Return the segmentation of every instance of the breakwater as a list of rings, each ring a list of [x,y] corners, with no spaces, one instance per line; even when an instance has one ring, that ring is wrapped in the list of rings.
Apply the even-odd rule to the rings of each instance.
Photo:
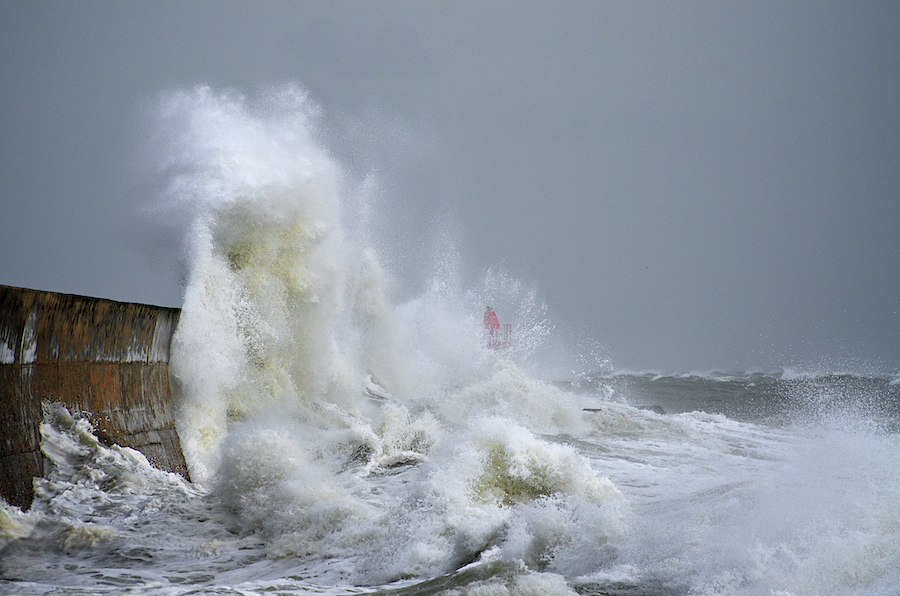
[[[42,402],[62,402],[70,411],[88,416],[101,442],[139,449],[156,467],[188,476],[176,428],[168,365],[170,341],[180,315],[180,309],[160,307],[4,286],[0,285],[0,493],[10,504],[29,508],[33,497],[32,478],[44,476],[44,462],[40,447],[40,424],[43,418]]]

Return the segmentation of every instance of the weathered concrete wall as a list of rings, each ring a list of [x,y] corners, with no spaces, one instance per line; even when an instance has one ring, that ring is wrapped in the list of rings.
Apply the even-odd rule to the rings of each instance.
[[[140,450],[156,467],[188,476],[175,425],[168,367],[170,341],[180,315],[180,310],[10,287],[0,285],[0,493],[9,503],[29,508],[33,497],[32,478],[43,474],[39,427],[42,420],[42,402],[62,402],[73,412],[89,413],[99,439],[108,444],[114,443]]]

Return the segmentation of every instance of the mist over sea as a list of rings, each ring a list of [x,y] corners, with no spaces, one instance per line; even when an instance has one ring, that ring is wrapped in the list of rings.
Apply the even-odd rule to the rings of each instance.
[[[310,594],[485,595],[900,595],[900,375],[897,371],[797,370],[684,373],[619,371],[597,346],[569,345],[549,318],[539,290],[497,266],[472,283],[464,280],[451,238],[437,248],[431,276],[416,296],[398,301],[384,239],[373,239],[368,220],[377,207],[372,180],[353,180],[320,142],[318,114],[300,89],[288,85],[249,99],[203,87],[165,94],[157,101],[152,156],[164,185],[159,210],[188,224],[184,241],[187,271],[183,312],[173,343],[170,366],[177,398],[178,428],[193,482],[152,468],[136,450],[101,445],[88,422],[50,404],[40,432],[51,473],[35,482],[35,503],[28,513],[0,503],[0,594]],[[486,340],[482,316],[487,304],[513,329],[511,346],[493,350]]]

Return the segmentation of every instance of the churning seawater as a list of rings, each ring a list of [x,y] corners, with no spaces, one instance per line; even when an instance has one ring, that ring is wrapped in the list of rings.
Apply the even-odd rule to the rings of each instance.
[[[553,331],[534,289],[504,272],[488,271],[478,284],[464,285],[449,249],[418,297],[392,301],[392,280],[365,227],[369,183],[354,186],[315,138],[316,114],[298,89],[286,86],[251,101],[203,88],[165,95],[157,104],[157,162],[167,183],[162,203],[191,221],[186,240],[188,271],[182,317],[172,345],[171,367],[178,403],[178,428],[194,484],[152,468],[137,451],[99,444],[88,423],[49,403],[41,430],[51,474],[35,481],[36,497],[30,512],[0,504],[0,592],[8,594],[363,594],[900,595],[900,378],[890,375],[763,373],[685,375],[620,373],[599,360],[585,373],[557,379],[541,374],[540,360]],[[513,344],[502,350],[487,349],[481,319],[487,303],[514,326]]]

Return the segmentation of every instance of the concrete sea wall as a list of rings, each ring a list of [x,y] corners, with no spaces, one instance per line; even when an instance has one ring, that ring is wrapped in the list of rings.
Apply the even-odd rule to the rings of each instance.
[[[33,497],[32,479],[44,475],[44,462],[40,447],[40,428],[43,402],[61,402],[71,411],[88,415],[101,442],[138,449],[158,468],[188,476],[176,428],[168,366],[170,342],[181,310],[4,286],[0,285],[0,493],[10,504],[29,508]]]

